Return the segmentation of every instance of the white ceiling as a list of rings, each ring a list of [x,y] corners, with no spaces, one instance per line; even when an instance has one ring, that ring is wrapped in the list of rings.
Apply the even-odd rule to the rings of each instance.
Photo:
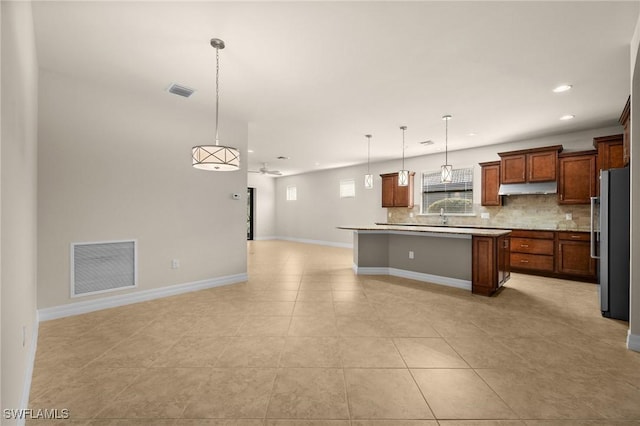
[[[449,124],[449,148],[453,150],[616,124],[629,92],[629,44],[638,15],[638,2],[365,2],[65,2],[48,1],[33,3],[39,64],[43,68],[139,94],[157,102],[175,102],[164,89],[173,81],[198,90],[188,101],[210,112],[213,136],[215,51],[208,43],[213,36],[224,40],[227,47],[221,53],[221,143],[225,144],[224,119],[233,115],[249,123],[248,168],[257,169],[262,161],[288,174],[366,162],[366,133],[372,133],[372,161],[401,157],[401,125],[407,125],[406,156],[437,153],[444,146],[444,114],[454,115]],[[568,93],[554,94],[551,89],[563,82],[575,86]],[[563,114],[575,114],[575,120],[559,121]],[[418,142],[430,139],[436,143],[428,148]],[[290,160],[276,160],[276,156],[289,156]]]

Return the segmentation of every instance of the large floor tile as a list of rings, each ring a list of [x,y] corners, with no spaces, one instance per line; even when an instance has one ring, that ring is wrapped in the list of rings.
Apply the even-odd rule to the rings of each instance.
[[[322,419],[349,419],[349,413],[345,391],[344,375],[342,369],[301,368],[288,368],[279,370],[269,405],[267,418]]]
[[[350,410],[353,419],[434,419],[432,414],[408,370],[404,369],[345,369]]]
[[[469,368],[469,366],[443,338],[401,338],[393,340],[409,368]]]
[[[285,347],[280,360],[280,366],[285,367],[334,367],[338,368],[342,366],[339,340],[335,337],[295,337],[291,336],[286,339]]]
[[[342,361],[345,368],[405,368],[406,366],[403,360],[395,346],[392,339],[388,338],[368,337],[344,337],[340,341]]]
[[[237,367],[277,367],[284,347],[285,341],[285,337],[266,337],[244,336],[242,337],[231,337],[227,338],[227,343],[224,349],[217,358],[216,367],[226,368]]]
[[[417,369],[411,371],[437,419],[513,419],[518,417],[486,383],[472,370],[468,369]]]

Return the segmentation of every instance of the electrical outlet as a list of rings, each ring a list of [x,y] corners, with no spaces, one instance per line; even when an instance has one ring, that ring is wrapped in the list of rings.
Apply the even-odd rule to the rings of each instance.
[[[408,255],[409,257],[409,259],[414,259],[414,251],[409,251]]]
[[[567,220],[572,220],[572,213],[566,213],[565,218]]]
[[[388,218],[391,218],[392,217],[392,213],[390,212],[388,212]]]
[[[488,212],[482,212],[481,215],[481,219],[489,219],[490,217],[490,213]]]
[[[414,217],[414,213],[412,212],[410,212],[409,215],[410,218],[413,218]]]
[[[172,269],[176,269],[180,268],[180,263],[179,259],[173,259],[171,263],[171,267]]]

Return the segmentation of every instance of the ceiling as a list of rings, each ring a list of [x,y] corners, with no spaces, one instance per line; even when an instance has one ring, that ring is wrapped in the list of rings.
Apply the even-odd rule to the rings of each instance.
[[[33,4],[39,67],[132,92],[156,102],[176,102],[165,89],[172,81],[196,89],[196,94],[184,101],[211,113],[212,136],[215,101],[215,51],[208,43],[213,36],[225,40],[226,48],[220,52],[221,143],[225,145],[224,119],[233,117],[248,122],[250,153],[242,160],[254,171],[264,162],[288,174],[367,162],[367,143],[364,134],[370,133],[372,162],[401,157],[401,125],[406,125],[406,156],[440,154],[445,142],[443,115],[449,114],[449,150],[454,150],[616,124],[629,92],[629,45],[638,16],[639,2],[481,2],[306,2],[73,2],[44,1]],[[562,82],[574,85],[571,91],[557,94],[551,90]],[[575,114],[574,120],[558,120],[564,114]],[[433,146],[418,143],[432,139]]]

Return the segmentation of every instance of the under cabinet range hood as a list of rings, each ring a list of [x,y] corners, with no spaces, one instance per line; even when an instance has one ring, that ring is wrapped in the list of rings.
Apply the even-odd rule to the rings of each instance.
[[[544,194],[553,194],[557,193],[557,181],[549,181],[547,182],[521,183],[515,184],[501,184],[498,193],[500,195],[521,195]]]

